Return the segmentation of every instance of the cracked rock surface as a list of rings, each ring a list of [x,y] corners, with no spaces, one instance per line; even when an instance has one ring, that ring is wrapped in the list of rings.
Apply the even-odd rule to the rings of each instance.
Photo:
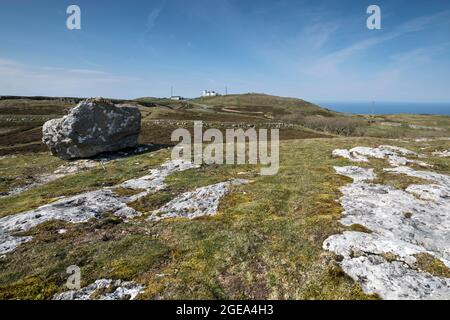
[[[243,179],[235,179],[228,181],[219,183],[199,188],[193,191],[184,193],[174,199],[157,210],[154,211],[148,219],[154,221],[169,218],[177,218],[177,217],[193,219],[202,216],[210,216],[217,213],[220,199],[227,194],[232,186],[248,183],[248,181]]]
[[[26,191],[37,187],[51,182],[68,175],[93,168],[99,165],[99,163],[95,161],[89,160],[76,160],[66,165],[62,165],[56,170],[52,173],[48,174],[45,174],[33,177],[34,181],[23,186],[17,187],[12,189],[5,193],[0,195],[0,198],[10,196],[16,195]]]
[[[450,157],[450,150],[445,150],[443,151],[438,151],[431,153],[435,156],[442,157]]]
[[[125,106],[119,107],[105,100],[99,99],[89,99],[79,103],[70,113],[62,118],[50,120],[43,125],[43,141],[48,147],[53,154],[63,159],[85,158],[94,156],[103,152],[115,151],[137,145],[137,141],[141,126],[141,115],[139,109],[135,107]]]
[[[6,192],[0,193],[0,198],[16,195],[26,191],[46,184],[66,176],[94,168],[119,158],[146,152],[152,149],[154,145],[141,145],[134,148],[129,148],[129,149],[116,152],[107,153],[93,159],[80,159],[71,161],[58,167],[54,172],[31,177],[31,182],[19,187],[16,187]]]
[[[36,209],[0,218],[0,255],[13,251],[16,247],[25,242],[30,241],[33,237],[14,236],[14,233],[27,231],[36,226],[50,220],[61,220],[72,223],[78,223],[85,222],[92,218],[100,218],[103,214],[110,213],[125,219],[134,217],[141,214],[126,204],[139,198],[162,189],[166,188],[165,179],[168,175],[178,171],[182,171],[196,167],[195,165],[189,162],[181,160],[172,160],[163,164],[158,168],[150,170],[150,174],[140,178],[129,180],[123,183],[112,187],[83,193],[73,196],[63,197],[52,203],[41,206]],[[134,189],[144,189],[139,194],[127,197],[117,195],[113,190],[120,187]]]
[[[93,283],[79,290],[72,290],[57,294],[53,298],[53,300],[132,300],[136,298],[136,296],[144,290],[144,286],[131,281],[125,282],[120,280],[104,279],[99,279]]]
[[[340,200],[343,208],[341,223],[347,226],[358,224],[370,229],[372,233],[347,231],[342,234],[330,236],[323,244],[323,248],[344,257],[340,265],[347,274],[360,284],[366,293],[375,293],[385,299],[450,299],[450,279],[433,275],[418,268],[415,255],[422,253],[429,254],[450,268],[450,176],[428,171],[419,171],[400,165],[398,161],[392,161],[392,156],[407,155],[415,155],[410,151],[402,148],[390,147],[369,148],[358,147],[347,153],[340,151],[332,154],[347,157],[350,153],[351,161],[356,161],[352,151],[357,152],[357,157],[366,156],[387,159],[393,168],[383,169],[396,174],[403,174],[428,180],[433,184],[425,185],[410,185],[405,191],[389,186],[371,183],[375,178],[373,169],[353,167],[334,167],[337,173],[352,178],[353,182],[340,189],[343,195]]]
[[[398,166],[405,165],[410,163],[425,167],[430,167],[430,165],[422,161],[414,159],[409,159],[405,156],[411,156],[420,158],[425,157],[412,151],[403,148],[394,146],[382,145],[376,148],[366,147],[356,147],[349,150],[345,149],[337,149],[332,152],[332,155],[336,157],[343,157],[353,162],[369,162],[369,158],[384,159],[388,159],[391,166]]]
[[[357,182],[368,180],[373,180],[377,177],[376,176],[374,172],[374,169],[367,169],[355,166],[337,167],[338,166],[334,167],[335,170],[338,174],[346,176],[353,179],[356,183]]]

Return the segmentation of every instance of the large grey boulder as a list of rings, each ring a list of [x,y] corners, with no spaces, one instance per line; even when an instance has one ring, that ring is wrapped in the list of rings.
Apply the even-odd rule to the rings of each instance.
[[[43,125],[43,141],[48,147],[53,154],[63,159],[85,158],[93,156],[103,152],[116,151],[128,147],[136,146],[141,124],[141,115],[138,107],[126,106],[117,106],[103,99],[96,98],[80,102],[70,113],[62,118],[50,120]]]

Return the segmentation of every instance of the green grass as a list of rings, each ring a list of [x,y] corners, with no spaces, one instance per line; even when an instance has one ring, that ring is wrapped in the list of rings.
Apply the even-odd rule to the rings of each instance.
[[[375,117],[368,116],[364,116],[366,119],[375,120],[374,123],[366,128],[365,135],[374,137],[387,138],[423,138],[446,137],[450,136],[450,116],[424,115],[412,115],[401,114],[397,115],[379,115]],[[395,123],[401,126],[391,126],[383,125],[384,122],[389,123]],[[410,128],[411,125],[423,126],[428,128]]]
[[[71,265],[76,265],[80,267],[82,276],[82,285],[85,286],[102,277],[130,280],[136,275],[147,271],[165,261],[169,254],[169,249],[152,235],[145,235],[144,231],[125,224],[121,224],[114,218],[75,225],[65,225],[60,222],[50,222],[35,228],[31,234],[35,234],[35,240],[31,243],[19,248],[16,254],[10,256],[5,260],[0,260],[1,271],[0,282],[0,299],[42,299],[49,298],[58,291],[62,289],[67,278],[66,268]],[[61,236],[56,231],[62,227],[68,228],[68,232]]]
[[[339,161],[329,156],[332,149],[343,143],[328,140],[304,140],[282,145],[282,160],[279,175],[264,177],[255,174],[255,169],[245,166],[223,166],[205,167],[175,174],[168,179],[169,192],[177,193],[235,177],[242,177],[254,180],[251,184],[238,187],[220,203],[220,212],[217,216],[192,220],[176,219],[155,223],[139,219],[125,224],[112,218],[76,225],[54,222],[39,226],[28,233],[36,235],[34,240],[19,247],[16,251],[0,261],[0,296],[8,298],[48,298],[57,291],[63,290],[66,267],[73,264],[81,265],[84,285],[101,277],[132,279],[148,286],[143,298],[274,298],[293,299],[310,298],[321,299],[368,298],[355,283],[339,271],[333,256],[320,248],[323,240],[330,235],[342,231],[338,221],[341,210],[339,204],[334,201],[339,195],[338,187],[347,181],[333,173],[332,165]],[[98,181],[120,181],[127,177],[143,175],[140,166],[129,167],[137,160],[147,167],[162,161],[162,157],[141,155],[110,164],[109,174],[94,169],[54,183],[9,201],[7,213],[16,212],[25,207],[36,207],[36,202],[23,204],[25,200],[39,199],[99,187]],[[60,236],[55,230],[64,227],[70,231]],[[171,198],[163,191],[161,204]],[[64,190],[57,191],[57,186],[65,185]],[[21,260],[28,263],[19,266]]]
[[[315,114],[319,114],[327,116],[332,116],[334,112],[329,111],[318,106],[303,100],[295,98],[287,98],[255,93],[247,93],[249,94],[220,96],[214,97],[203,97],[192,100],[193,102],[203,104],[212,107],[232,107],[242,111],[247,109],[251,112],[260,111],[265,111],[272,112],[276,114],[283,114],[289,112],[298,112],[306,115]]]
[[[13,188],[23,186],[31,182],[27,177],[51,173],[64,163],[62,160],[54,157],[47,153],[40,154],[17,156],[1,158],[0,161],[0,192],[6,192]]]
[[[141,298],[156,299],[268,299],[373,299],[378,297],[365,295],[357,284],[343,273],[337,263],[338,257],[322,249],[322,243],[328,236],[347,230],[371,232],[359,224],[344,228],[340,223],[342,208],[336,200],[342,197],[339,188],[351,180],[334,173],[333,166],[355,165],[344,159],[331,157],[333,149],[386,144],[404,147],[429,156],[425,161],[434,165],[433,171],[450,174],[450,159],[431,156],[433,151],[450,149],[450,141],[417,142],[384,139],[388,137],[422,138],[425,133],[449,136],[447,132],[407,128],[407,123],[448,128],[448,119],[443,116],[378,116],[374,123],[366,126],[363,138],[306,139],[281,141],[279,174],[272,176],[259,176],[259,167],[226,165],[207,166],[173,174],[167,178],[167,189],[140,199],[130,205],[146,214],[158,208],[183,192],[232,178],[245,178],[252,181],[248,184],[235,187],[232,193],[222,198],[217,216],[194,219],[172,219],[155,222],[146,221],[146,215],[126,222],[110,215],[80,225],[51,220],[25,233],[33,236],[33,240],[20,246],[13,252],[0,259],[0,299],[49,299],[54,294],[65,290],[66,267],[76,264],[82,269],[82,286],[101,278],[109,278],[138,281],[147,288]],[[331,113],[301,100],[252,94],[248,95],[195,99],[192,105],[162,105],[170,101],[145,100],[163,106],[143,109],[143,129],[141,137],[142,142],[159,142],[171,131],[174,125],[153,126],[153,119],[175,120],[200,119],[215,122],[236,122],[255,121],[260,115],[226,113],[220,110],[224,106],[244,110],[263,110],[277,120],[324,112],[331,117]],[[105,165],[59,179],[15,196],[0,199],[0,217],[25,211],[53,201],[58,197],[106,187],[147,174],[149,169],[159,165],[171,155],[167,149],[112,161]],[[38,145],[36,125],[17,122],[20,126],[11,126],[0,132],[0,149],[9,154],[18,150],[16,157],[0,158],[0,191],[25,184],[31,175],[50,173],[64,162],[45,153],[21,154],[32,150],[29,143]],[[382,169],[388,166],[386,161],[371,159],[370,163],[358,165],[376,168],[377,182],[403,189],[411,183],[430,183],[424,180],[386,173]],[[428,257],[419,257],[420,268],[436,274],[448,274],[438,262]],[[381,121],[392,121],[405,123],[399,128],[380,126]],[[298,131],[306,138],[318,133],[298,126]],[[119,193],[130,196],[130,190],[119,189]],[[68,229],[66,233],[58,234],[60,228]],[[27,113],[27,106],[18,105]],[[8,133],[14,143],[9,144]],[[266,117],[260,121],[273,121]],[[199,106],[208,104],[206,110]]]
[[[261,94],[242,94],[192,99],[188,101],[178,101],[156,98],[141,98],[134,101],[143,104],[139,108],[142,114],[142,131],[140,137],[141,143],[170,143],[170,136],[172,131],[186,121],[201,120],[219,129],[224,125],[230,127],[236,124],[257,124],[264,128],[273,122],[294,125],[294,128],[281,128],[280,133],[281,140],[323,137],[325,132],[328,136],[338,134],[387,138],[441,137],[450,135],[450,116],[402,115],[394,115],[366,116],[337,113],[300,99],[280,97]],[[12,100],[0,100],[0,155],[43,152],[47,148],[41,143],[42,135],[41,131],[43,123],[47,120],[60,117],[68,112],[71,107],[75,106],[75,102],[70,103],[71,99],[61,100],[47,100],[16,99]],[[438,128],[438,130],[408,128],[410,124]],[[384,122],[399,122],[403,127],[389,127],[381,124]],[[163,120],[163,124],[155,124],[154,120]],[[230,112],[232,110],[240,112]]]
[[[177,173],[168,177],[166,190],[147,196],[131,205],[147,214],[183,192],[231,178],[248,178],[252,183],[235,187],[232,193],[222,198],[217,216],[194,219],[172,219],[155,222],[146,221],[144,216],[126,223],[112,216],[78,225],[54,221],[39,226],[24,234],[35,236],[33,240],[0,260],[0,297],[9,299],[18,298],[44,299],[64,290],[65,269],[72,264],[81,266],[83,286],[99,278],[134,280],[145,285],[146,289],[141,298],[154,299],[268,299],[371,299],[377,297],[365,295],[357,284],[343,273],[337,264],[337,257],[322,249],[322,243],[328,236],[347,230],[371,232],[362,226],[343,227],[339,222],[342,210],[337,200],[341,195],[338,188],[350,182],[348,178],[336,175],[332,166],[353,164],[344,159],[331,157],[331,151],[336,148],[350,148],[356,146],[377,146],[381,144],[394,144],[430,155],[435,149],[450,148],[450,141],[432,141],[427,150],[421,150],[424,144],[364,138],[290,140],[282,142],[280,172],[273,176],[260,176],[258,168],[247,166],[208,166]],[[108,164],[105,170],[98,168],[56,181],[16,197],[0,200],[2,215],[33,208],[59,195],[72,194],[113,184],[145,174],[150,167],[158,165],[168,157],[168,151],[162,151],[121,159]],[[367,166],[374,167],[379,177],[377,182],[402,187],[414,182],[404,175],[381,174],[387,162],[383,160],[372,160]],[[435,164],[437,172],[450,173],[448,159],[430,157],[427,161]],[[433,260],[421,259],[421,267],[434,272],[446,272]],[[68,230],[63,236],[57,232],[61,227]]]
[[[113,161],[103,166],[99,166],[90,170],[73,175],[69,175],[41,186],[34,188],[17,195],[0,199],[0,217],[28,210],[47,203],[54,201],[57,197],[77,194],[82,192],[94,190],[104,187],[111,186],[132,178],[139,177],[147,174],[149,169],[159,164],[168,159],[170,155],[167,150],[161,150],[154,153],[133,156]],[[18,158],[23,156],[17,156]]]
[[[417,264],[418,268],[431,274],[435,276],[442,277],[450,278],[450,268],[449,268],[440,260],[427,253],[420,253],[415,255],[415,256],[417,260]]]

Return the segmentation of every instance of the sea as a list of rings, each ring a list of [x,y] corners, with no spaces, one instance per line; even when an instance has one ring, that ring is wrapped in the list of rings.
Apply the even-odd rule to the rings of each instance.
[[[374,102],[370,101],[360,102],[347,102],[341,101],[337,102],[323,101],[316,101],[315,103],[325,108],[340,112],[359,114],[421,114],[444,115],[450,116],[450,102],[446,103],[437,103],[433,102],[429,103],[417,102]]]

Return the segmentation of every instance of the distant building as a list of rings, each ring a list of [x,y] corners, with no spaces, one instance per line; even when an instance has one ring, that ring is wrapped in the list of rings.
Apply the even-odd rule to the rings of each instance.
[[[218,93],[214,91],[205,90],[202,92],[202,96],[204,97],[219,96],[219,93]]]
[[[185,98],[180,96],[171,96],[171,98],[169,99],[173,100],[182,101],[180,100],[185,100]]]

